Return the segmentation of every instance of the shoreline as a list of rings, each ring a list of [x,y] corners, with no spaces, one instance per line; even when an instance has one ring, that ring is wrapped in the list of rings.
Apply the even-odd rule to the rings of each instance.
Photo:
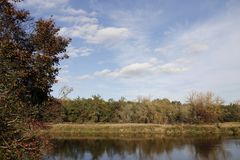
[[[228,123],[206,124],[175,124],[173,125],[169,124],[163,125],[165,124],[147,124],[131,123],[127,123],[119,124],[121,123],[113,124],[109,123],[103,124],[95,124],[97,123],[89,124],[63,123],[53,124],[49,124],[47,125],[49,129],[43,130],[42,132],[47,135],[53,138],[67,138],[92,137],[115,138],[129,138],[133,137],[156,138],[168,137],[185,136],[240,136],[240,122],[226,122]]]

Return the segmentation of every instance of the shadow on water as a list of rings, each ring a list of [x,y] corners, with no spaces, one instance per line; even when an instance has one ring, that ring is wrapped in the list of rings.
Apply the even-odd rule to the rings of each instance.
[[[175,160],[173,159],[182,160],[190,160],[194,159],[201,160],[226,160],[235,159],[237,160],[240,156],[240,139],[236,138],[226,138],[216,137],[214,138],[176,138],[146,139],[100,139],[96,138],[86,139],[58,140],[53,140],[53,149],[46,154],[43,160],[118,160],[122,159],[137,160],[151,160],[164,159]]]

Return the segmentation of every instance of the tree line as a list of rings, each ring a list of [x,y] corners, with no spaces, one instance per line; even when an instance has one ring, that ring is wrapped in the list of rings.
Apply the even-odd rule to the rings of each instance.
[[[129,101],[122,97],[120,100],[112,100],[114,99],[105,100],[98,95],[93,96],[90,98],[81,98],[69,99],[65,98],[58,100],[59,116],[48,115],[44,116],[46,121],[64,122],[83,123],[145,123],[168,124],[189,123],[193,124],[206,123],[233,122],[240,121],[240,104],[237,102],[228,104],[224,104],[222,99],[218,97],[214,96],[214,94],[210,92],[204,93],[198,92],[194,92],[189,95],[185,104],[183,104],[179,101],[171,101],[167,99],[155,99],[151,100],[148,98],[141,97],[134,101]]]

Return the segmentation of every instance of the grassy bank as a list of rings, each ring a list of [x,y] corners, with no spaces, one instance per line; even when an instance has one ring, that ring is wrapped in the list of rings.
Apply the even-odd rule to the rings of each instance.
[[[191,125],[187,124],[179,125],[171,125],[149,124],[118,124],[71,124],[67,123],[59,124],[50,124],[49,129],[44,131],[46,133],[52,137],[56,138],[79,137],[92,137],[96,136],[111,137],[135,137],[142,136],[147,137],[178,136],[195,136],[214,135],[235,136],[240,135],[240,123],[227,123],[196,125]]]

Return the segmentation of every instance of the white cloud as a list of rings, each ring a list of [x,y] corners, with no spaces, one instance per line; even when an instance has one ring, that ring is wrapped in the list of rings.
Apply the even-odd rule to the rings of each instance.
[[[59,9],[58,10],[58,14],[54,16],[58,21],[65,22],[70,25],[73,26],[79,26],[89,24],[96,24],[98,23],[98,19],[96,17],[97,14],[94,12],[90,12],[90,13],[82,9],[76,9],[69,6],[65,7],[63,7]]]
[[[64,12],[64,13],[72,15],[88,15],[88,14],[85,10],[79,9],[75,9],[71,7],[67,6],[69,7],[67,7],[61,10]]]
[[[82,57],[91,55],[93,51],[93,49],[89,48],[81,47],[83,48],[76,48],[71,46],[67,48],[67,55],[70,57],[74,57],[72,58],[78,57]]]
[[[164,18],[164,11],[160,8],[156,6],[146,5],[140,7],[144,7],[140,9],[135,8],[130,10],[118,10],[102,11],[104,12],[108,12],[108,16],[118,25],[123,25],[128,27],[129,28],[138,32],[146,32],[146,30],[150,30],[158,26],[163,23],[164,23],[167,18]]]
[[[60,33],[60,34],[68,36],[75,38],[79,38],[86,39],[90,36],[91,36],[96,33],[97,29],[98,29],[98,25],[94,24],[86,24],[82,25],[77,25],[69,27],[65,27],[61,28]]]
[[[90,12],[90,13],[82,9],[78,9],[80,8],[76,9],[72,7],[68,6],[63,8],[60,10],[60,11],[64,13],[64,15],[78,16],[76,17],[80,18],[89,17],[89,18],[91,17],[93,18],[97,16],[97,13],[93,11],[94,12]]]
[[[21,5],[24,6],[28,6],[36,8],[38,13],[43,11],[41,9],[48,10],[50,13],[54,11],[54,18],[58,21],[67,23],[66,27],[62,27],[60,31],[60,35],[62,35],[73,38],[80,38],[88,43],[95,44],[112,44],[119,41],[127,39],[130,35],[129,29],[125,27],[107,26],[100,25],[97,18],[96,19],[97,13],[95,12],[88,12],[82,9],[76,9],[70,6],[69,1],[70,0],[27,0]]]
[[[112,74],[112,71],[108,69],[103,69],[105,70],[95,72],[94,75],[94,76],[107,77]]]
[[[153,66],[154,65],[148,62],[144,63],[137,63],[131,64],[122,68],[117,72],[116,72],[118,77],[119,75],[120,77],[123,76],[129,77],[143,75],[141,74],[148,73],[150,71]]]
[[[147,63],[134,63],[118,69],[113,71],[109,70],[110,69],[105,69],[101,71],[96,72],[93,74],[97,76],[108,77],[114,77],[125,78],[129,78],[139,76],[144,74],[145,73],[149,73],[151,69],[152,65],[153,64]]]
[[[231,50],[230,46],[228,45],[231,40],[232,41],[234,37],[238,37],[240,33],[237,26],[240,26],[240,22],[237,15],[239,15],[234,11],[232,11],[227,14],[224,14],[220,16],[216,17],[214,17],[204,22],[194,24],[192,26],[175,33],[174,32],[169,36],[172,36],[170,41],[166,41],[164,45],[161,47],[166,48],[170,45],[172,46],[169,50],[173,52],[177,52],[176,51],[184,53],[210,53],[214,54],[217,48],[222,47],[226,48],[229,50]],[[234,46],[237,47],[238,49],[238,46]]]
[[[64,35],[67,35],[72,37],[84,39],[86,42],[96,44],[105,44],[117,42],[121,40],[127,39],[130,35],[130,31],[126,28],[110,27],[101,27],[97,24],[87,24],[83,25],[77,25],[70,27],[65,27],[61,29],[60,33]]]
[[[53,17],[59,21],[64,22],[71,24],[83,25],[87,23],[88,23],[92,24],[97,23],[98,20],[97,19],[93,17],[89,17],[84,15],[74,16],[76,15],[66,15],[62,16],[58,15]]]
[[[161,54],[165,54],[169,52],[167,51],[169,51],[175,46],[171,45],[166,46],[157,48],[154,49],[154,52]]]
[[[188,48],[185,49],[186,52],[191,54],[195,54],[202,53],[206,52],[208,49],[209,48],[207,44],[201,43],[194,43],[196,44],[192,43],[194,44],[190,44],[189,43]]]
[[[79,76],[78,75],[77,80],[84,80],[91,79],[93,77],[89,75],[81,75],[83,76]]]
[[[166,73],[171,74],[184,72],[189,70],[189,65],[191,64],[190,60],[185,59],[183,58],[179,58],[181,59],[177,59],[171,62],[170,62],[156,66],[154,69],[155,74],[162,73]]]
[[[183,72],[188,70],[188,68],[184,66],[178,65],[175,63],[168,63],[157,67],[155,70],[160,73],[174,73]]]
[[[107,28],[98,29],[96,33],[88,37],[86,37],[87,42],[92,43],[98,44],[103,43],[109,43],[116,42],[120,40],[127,39],[129,37],[130,33],[128,29],[126,28],[109,27],[105,27]]]
[[[188,61],[182,59],[176,60],[175,61],[163,64],[161,64],[157,63],[156,59],[152,59],[147,62],[141,63],[136,63],[130,64],[121,68],[114,70],[105,69],[101,71],[98,71],[94,73],[94,76],[104,77],[108,77],[127,78],[139,78],[143,76],[145,77],[154,75],[157,76],[160,74],[165,73],[171,74],[176,73],[183,72],[188,70],[187,64]]]
[[[29,6],[32,7],[37,7],[43,9],[49,9],[58,7],[62,5],[66,5],[69,1],[70,0],[25,0],[21,3],[20,4],[20,5],[26,7],[26,6],[29,7]]]
[[[92,12],[88,13],[88,12],[82,9],[76,9],[70,6],[69,4],[69,0],[26,0],[22,2],[19,5],[23,7],[31,7],[37,10],[35,11],[40,13],[44,10],[49,12],[50,13],[48,14],[53,13],[53,17],[58,21],[65,22],[73,24],[79,24],[77,25],[92,23],[97,23],[96,12]]]
[[[237,86],[239,86],[240,78],[240,70],[237,68],[240,68],[239,62],[240,56],[239,52],[240,48],[239,44],[240,40],[240,21],[239,16],[240,14],[239,6],[229,8],[223,12],[218,14],[211,18],[194,24],[189,27],[181,28],[180,30],[171,32],[168,36],[166,40],[163,44],[159,46],[161,52],[168,53],[169,57],[167,58],[178,57],[186,57],[191,60],[191,65],[190,63],[191,70],[184,74],[185,77],[181,77],[181,79],[177,79],[177,81],[182,81],[182,83],[184,78],[192,82],[188,86],[186,83],[186,90],[211,90],[215,92],[219,95],[228,99],[239,96]],[[173,46],[170,48],[167,46]],[[160,51],[157,48],[156,51]],[[184,70],[186,68],[181,68]]]

